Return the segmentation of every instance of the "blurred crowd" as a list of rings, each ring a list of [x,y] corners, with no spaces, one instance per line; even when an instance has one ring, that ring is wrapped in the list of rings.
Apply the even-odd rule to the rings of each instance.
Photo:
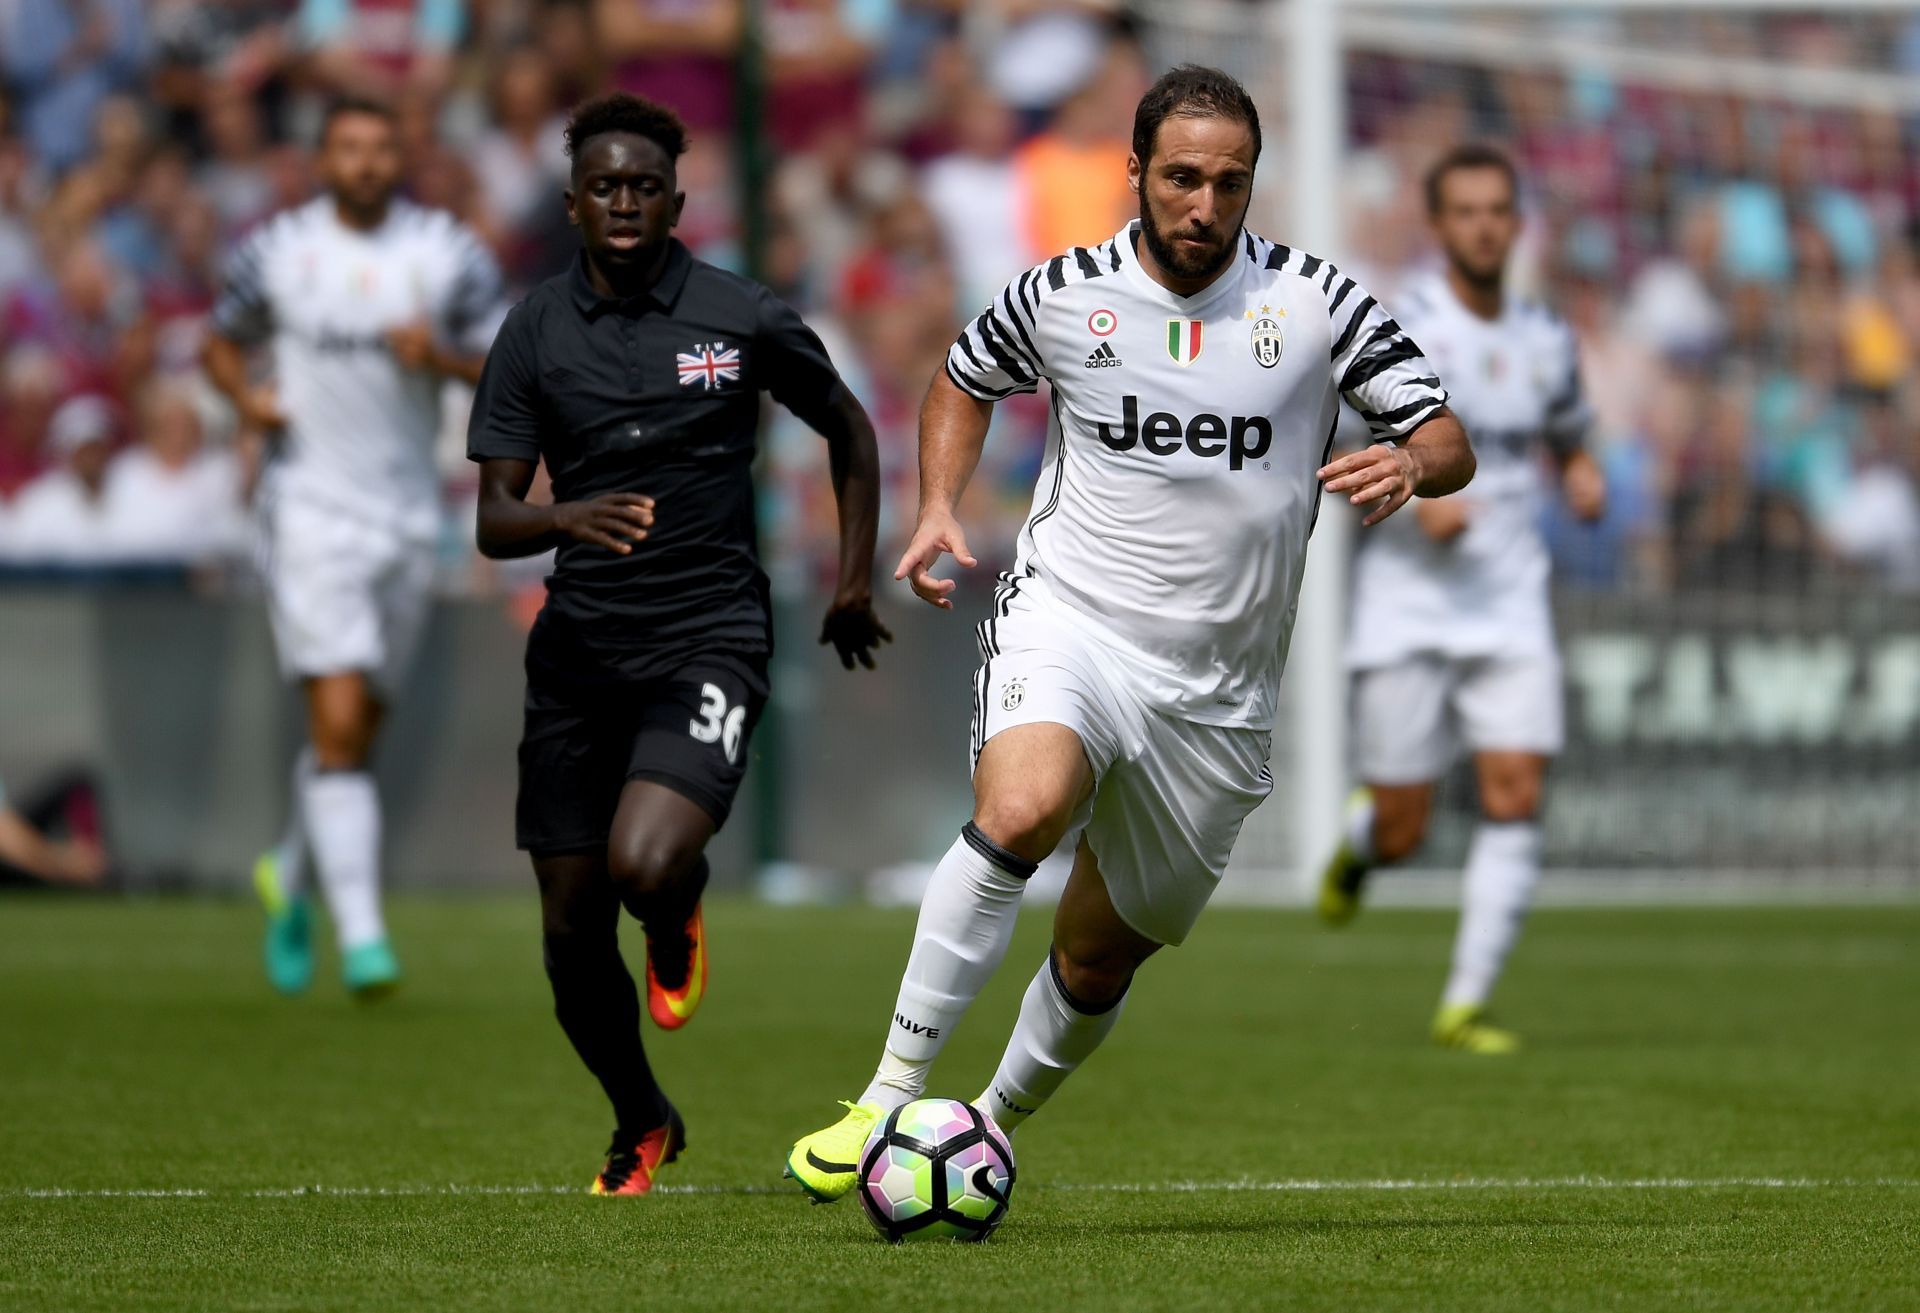
[[[518,290],[564,267],[574,245],[559,202],[566,106],[609,85],[675,106],[693,130],[681,235],[704,259],[756,272],[809,315],[878,423],[888,481],[883,544],[900,539],[914,507],[914,411],[960,320],[1037,257],[1107,237],[1135,209],[1123,176],[1133,106],[1163,56],[1153,20],[1110,0],[763,0],[763,88],[740,81],[746,6],[733,0],[0,0],[0,569],[184,564],[216,578],[243,575],[250,529],[243,505],[261,458],[257,435],[238,433],[197,374],[196,356],[224,254],[251,225],[310,194],[307,144],[329,95],[376,94],[399,108],[414,199],[454,210],[488,240]],[[1612,81],[1360,55],[1349,66],[1348,256],[1382,292],[1426,259],[1417,183],[1427,161],[1452,142],[1475,136],[1511,144],[1525,176],[1529,233],[1523,277],[1579,330],[1614,506],[1600,527],[1552,526],[1565,578],[1596,587],[1654,589],[1860,580],[1920,592],[1920,396],[1912,360],[1920,344],[1920,135],[1895,113],[1793,107]],[[818,440],[776,414],[762,480],[766,557],[781,589],[807,590],[832,577],[833,513]],[[1045,406],[1030,396],[1002,404],[970,509],[974,542],[1005,560],[1043,453]],[[1760,19],[1728,30],[1776,58],[1861,61],[1920,71],[1920,23],[1885,17],[1842,22]],[[472,476],[461,456],[462,397],[452,388],[444,433],[449,587],[490,586],[467,544]],[[750,262],[738,107],[759,100],[770,148],[764,252]],[[1261,168],[1262,228],[1283,239],[1284,147]],[[1269,58],[1240,69],[1271,113],[1285,102]]]
[[[1348,102],[1355,149],[1346,199],[1351,231],[1370,267],[1392,271],[1421,263],[1419,172],[1449,143],[1474,137],[1507,143],[1522,173],[1529,226],[1518,276],[1574,325],[1599,426],[1595,438],[1614,495],[1608,521],[1592,530],[1557,515],[1551,528],[1562,581],[1643,590],[1864,585],[1920,595],[1920,112],[1771,103],[1712,92],[1638,86],[1600,75],[1497,72],[1385,57],[1355,60]],[[1694,19],[1578,20],[1584,36],[1730,58],[1761,57],[1834,73],[1920,76],[1920,19],[1856,14],[1848,18]]]

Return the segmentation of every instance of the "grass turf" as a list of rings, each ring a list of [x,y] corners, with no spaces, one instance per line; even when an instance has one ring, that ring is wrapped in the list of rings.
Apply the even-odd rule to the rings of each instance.
[[[270,996],[257,973],[255,915],[241,904],[12,898],[0,908],[0,1308],[204,1309],[989,1308],[1920,1308],[1920,907],[1539,912],[1504,987],[1502,1014],[1533,1046],[1506,1062],[1435,1052],[1423,1041],[1452,926],[1439,912],[1370,912],[1347,933],[1324,934],[1298,914],[1215,908],[1188,945],[1149,966],[1112,1041],[1019,1138],[1021,1181],[1008,1225],[987,1246],[879,1245],[852,1203],[816,1209],[776,1187],[785,1147],[857,1091],[874,1058],[911,928],[908,913],[719,903],[709,909],[714,983],[697,1024],[647,1042],[690,1127],[690,1154],[661,1181],[704,1191],[607,1202],[576,1193],[461,1194],[446,1187],[585,1187],[610,1119],[549,1015],[531,900],[399,900],[392,920],[410,979],[391,1003],[356,1009],[331,979],[293,1003]],[[1047,934],[1044,917],[1027,918],[1009,962],[937,1068],[936,1091],[971,1097],[989,1072]],[[1328,1188],[1222,1188],[1232,1183],[1321,1182]],[[102,1197],[109,1190],[203,1191],[164,1197]]]

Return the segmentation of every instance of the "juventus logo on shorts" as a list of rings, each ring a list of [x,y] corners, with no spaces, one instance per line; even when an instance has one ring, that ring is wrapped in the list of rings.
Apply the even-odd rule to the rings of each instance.
[[[1024,700],[1024,678],[1016,678],[1003,685],[1001,703],[1003,710],[1011,712],[1019,708]]]

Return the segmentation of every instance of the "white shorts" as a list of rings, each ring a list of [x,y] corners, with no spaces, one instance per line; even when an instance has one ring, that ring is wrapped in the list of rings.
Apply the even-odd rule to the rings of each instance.
[[[381,695],[390,697],[397,691],[416,652],[429,611],[435,566],[433,543],[310,503],[276,496],[262,509],[262,568],[281,668],[291,678],[361,671]]]
[[[1353,678],[1354,758],[1358,779],[1369,784],[1415,784],[1439,779],[1462,751],[1513,751],[1556,755],[1564,740],[1563,696],[1559,658],[1551,651],[1523,656],[1467,658],[1422,654],[1393,665],[1356,671]]]
[[[1116,911],[1136,932],[1161,944],[1182,943],[1218,885],[1245,817],[1273,790],[1268,769],[1271,730],[1206,725],[1161,714],[1136,699],[1095,657],[1092,639],[1003,583],[993,618],[979,626],[983,663],[975,675],[975,712],[970,753],[974,764],[986,742],[1008,727],[1033,723],[1060,723],[1079,735],[1095,775],[1095,789],[1068,832],[1083,830]]]

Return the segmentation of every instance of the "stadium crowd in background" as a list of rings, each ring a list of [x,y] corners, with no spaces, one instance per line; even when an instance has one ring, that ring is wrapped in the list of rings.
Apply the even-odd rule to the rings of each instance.
[[[690,200],[679,233],[705,259],[743,268],[735,73],[745,6],[724,0],[0,0],[0,558],[12,566],[224,562],[243,575],[248,533],[241,505],[260,464],[260,435],[239,433],[197,375],[197,353],[224,256],[252,225],[311,194],[307,146],[328,96],[372,93],[399,107],[414,199],[453,210],[485,236],[522,291],[568,259],[560,115],[580,96],[609,84],[666,100],[695,134],[680,175]],[[1802,587],[1814,579],[1920,591],[1920,138],[1897,115],[1797,108],[1611,82],[1364,55],[1352,77],[1346,202],[1352,261],[1380,288],[1427,257],[1418,181],[1429,161],[1454,141],[1483,137],[1513,146],[1529,184],[1526,283],[1578,328],[1613,504],[1601,526],[1553,525],[1562,581],[1598,588]],[[1123,179],[1131,110],[1155,64],[1150,31],[1121,5],[1090,0],[766,0],[766,121],[774,152],[764,276],[818,327],[878,424],[888,482],[882,542],[899,541],[914,506],[914,419],[922,392],[958,326],[1005,280],[1045,252],[1105,239],[1135,210]],[[778,588],[805,592],[831,579],[835,540],[817,440],[775,415],[762,486],[767,558]],[[1920,20],[1757,18],[1694,32],[1701,47],[1920,73]],[[1028,396],[1000,406],[973,518],[990,559],[1006,559],[1043,451],[1045,407]],[[448,588],[494,587],[468,543],[472,484],[452,406],[445,436]],[[1285,154],[1262,169],[1262,228],[1284,239]],[[1254,93],[1277,107],[1284,88],[1252,78]]]

